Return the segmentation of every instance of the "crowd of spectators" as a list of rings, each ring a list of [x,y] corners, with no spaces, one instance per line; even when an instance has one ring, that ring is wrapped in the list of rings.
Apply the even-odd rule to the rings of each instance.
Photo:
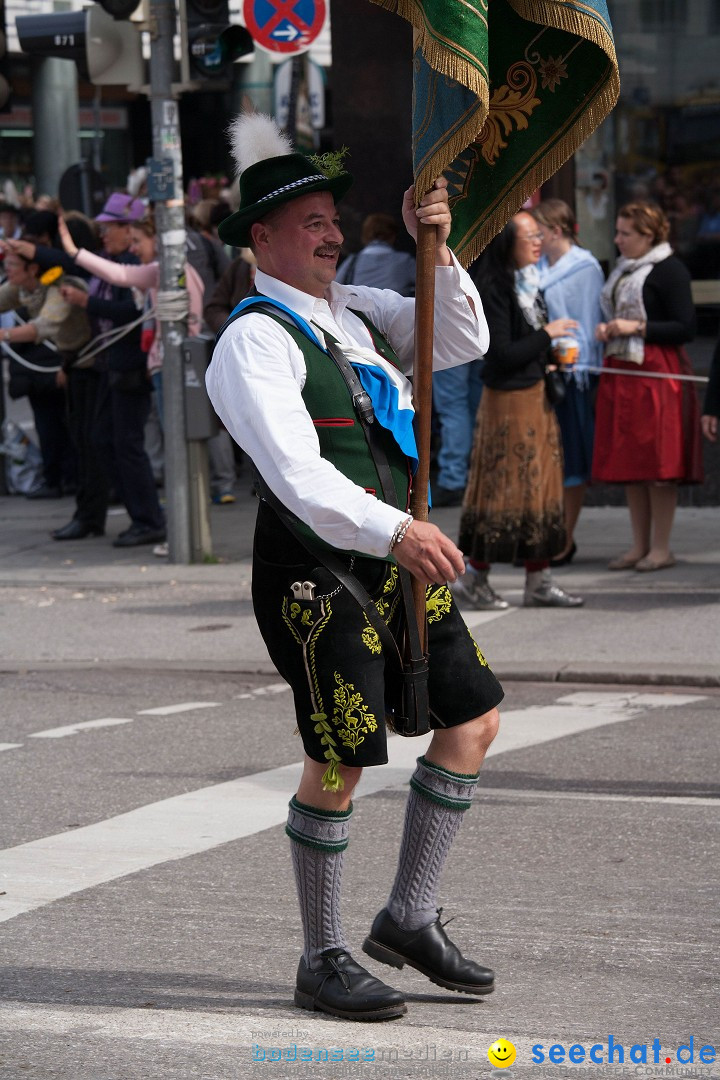
[[[62,213],[56,198],[6,189],[0,204],[0,342],[9,362],[11,397],[28,397],[43,460],[43,475],[27,496],[32,499],[76,495],[76,511],[70,522],[52,534],[57,541],[103,535],[108,504],[113,498],[126,506],[131,526],[112,541],[118,546],[152,543],[157,554],[167,553],[164,512],[157,492],[163,481],[162,347],[154,316],[158,279],[155,227],[142,169],[130,177],[127,192],[114,192],[94,220],[76,212]],[[515,283],[509,296],[522,314],[524,350],[528,331],[544,336],[533,362],[544,383],[543,369],[555,367],[551,350],[561,318],[574,321],[575,365],[564,369],[564,399],[554,403],[564,455],[564,539],[535,550],[519,530],[513,544],[480,541],[474,524],[468,557],[481,579],[474,606],[504,605],[487,583],[487,570],[496,558],[525,564],[528,574],[541,574],[548,596],[548,566],[569,563],[577,552],[572,533],[590,480],[632,483],[632,477],[608,474],[603,461],[613,437],[607,425],[610,375],[599,380],[603,445],[593,455],[595,402],[604,338],[591,336],[589,307],[598,306],[603,277],[596,260],[580,246],[570,207],[552,199],[517,221],[537,249],[523,267],[515,264],[516,231],[506,237],[507,272]],[[480,463],[497,444],[497,416],[490,422],[491,395],[482,397],[483,385],[513,405],[534,380],[520,379],[502,351],[503,328],[496,325],[490,355],[453,372],[456,383],[435,378],[435,506],[464,504],[464,522],[482,520],[489,508],[479,495],[488,485]],[[215,333],[254,283],[253,253],[226,249],[216,230],[231,209],[222,180],[192,183],[188,192],[186,284],[191,297],[188,333]],[[664,175],[634,182],[632,205],[657,205],[663,239],[695,276],[717,277],[720,242],[720,181],[699,175],[694,187],[678,169],[669,168]],[[394,249],[396,223],[388,214],[376,213],[365,219],[361,251],[348,254],[338,271],[338,281],[392,288],[407,295],[414,293],[414,258]],[[221,505],[233,502],[240,453],[224,429],[209,443],[212,499]],[[720,348],[716,352],[701,428],[708,441],[717,439]],[[501,274],[486,256],[473,269],[491,318]],[[680,340],[668,342],[671,351],[693,336],[688,272],[681,281],[687,315]],[[642,532],[620,563],[634,566],[648,554]],[[673,564],[667,541],[649,560],[657,568]],[[536,457],[547,464],[555,458],[540,432]],[[691,469],[670,481],[699,479],[696,442]],[[684,418],[695,390],[684,385],[679,400]],[[476,458],[471,496],[466,489],[474,437]],[[627,488],[634,522],[636,491]],[[523,308],[523,290],[537,298]],[[658,497],[668,501],[667,477]],[[526,327],[531,306],[538,317]]]
[[[167,554],[165,517],[157,489],[163,487],[163,443],[162,344],[155,319],[158,279],[155,227],[152,206],[148,203],[144,170],[136,170],[129,179],[128,192],[113,192],[94,219],[74,211],[63,214],[56,199],[6,187],[0,211],[0,347],[9,360],[11,398],[28,398],[43,459],[43,473],[25,494],[30,499],[51,499],[74,493],[77,505],[71,521],[51,534],[55,540],[77,540],[104,534],[108,506],[113,500],[126,506],[131,525],[112,541],[118,547],[153,544],[156,555]],[[252,257],[227,250],[217,236],[217,226],[232,209],[224,200],[196,185],[197,202],[189,206],[186,225],[187,260],[182,280],[190,295],[189,335],[213,331],[252,285]],[[221,506],[233,502],[239,454],[223,427],[209,442],[211,496]],[[208,322],[202,308],[208,303]]]

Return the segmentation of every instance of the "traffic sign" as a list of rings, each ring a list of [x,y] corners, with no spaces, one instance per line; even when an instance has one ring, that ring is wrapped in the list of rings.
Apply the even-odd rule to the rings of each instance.
[[[327,15],[326,0],[243,0],[243,15],[246,27],[257,45],[271,53],[296,54],[307,50],[323,29]]]

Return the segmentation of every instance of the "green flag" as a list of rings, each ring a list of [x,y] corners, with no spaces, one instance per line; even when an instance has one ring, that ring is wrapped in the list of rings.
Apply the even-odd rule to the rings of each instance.
[[[542,183],[557,171],[615,106],[619,92],[619,78],[611,25],[605,0],[372,0],[408,19],[416,29],[413,92],[413,156],[416,187],[421,197],[441,173],[448,177],[453,219],[451,246],[462,263],[467,266]]]

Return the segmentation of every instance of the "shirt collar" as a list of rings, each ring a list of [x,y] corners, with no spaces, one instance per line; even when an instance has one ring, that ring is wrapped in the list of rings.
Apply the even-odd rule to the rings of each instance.
[[[335,320],[347,305],[352,292],[334,282],[326,289],[326,298],[317,298],[269,275],[258,269],[256,272],[254,284],[258,292],[278,300],[294,311],[308,322],[312,321],[315,315],[328,316]]]

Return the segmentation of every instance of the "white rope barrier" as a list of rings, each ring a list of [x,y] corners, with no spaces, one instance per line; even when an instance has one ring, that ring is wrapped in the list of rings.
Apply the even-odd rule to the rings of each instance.
[[[189,306],[189,295],[186,289],[180,290],[158,290],[156,305],[157,321],[188,321],[190,313]]]
[[[138,326],[150,319],[155,318],[160,322],[167,321],[179,321],[188,324],[197,322],[197,318],[190,313],[188,290],[158,290],[156,306],[144,311],[133,321],[101,333],[87,343],[79,350],[77,359],[72,366],[86,368],[94,357],[118,342]],[[54,367],[47,367],[36,365],[17,354],[8,343],[2,342],[2,349],[4,353],[29,370],[45,373],[55,373],[61,370],[61,365]],[[17,312],[13,312],[16,324],[25,326],[26,322]],[[42,343],[57,353],[57,347],[50,339]]]
[[[9,342],[2,342],[2,350],[7,357],[14,360],[23,367],[29,370],[41,373],[58,373],[61,369],[61,365],[53,366],[47,366],[37,365],[26,359],[17,353],[12,347]],[[17,312],[12,312],[14,319],[16,325],[22,326],[27,325],[27,320],[23,319]],[[59,352],[57,347],[51,340],[47,339],[40,343],[53,352]],[[38,344],[33,341],[26,344]]]
[[[99,353],[114,345],[139,325],[155,315],[155,308],[142,312],[136,319],[129,323],[123,324],[119,327],[115,327],[98,335],[79,351],[78,360],[73,366],[83,367],[88,366],[87,361],[93,358]]]
[[[58,373],[61,369],[61,365],[53,366],[44,366],[35,364],[21,356],[11,347],[9,343],[2,343],[2,349],[5,355],[23,367],[29,370],[44,374]]]
[[[646,371],[641,368],[637,370],[619,369],[608,367],[589,367],[581,369],[593,374],[601,374],[624,375],[635,377],[666,379],[704,384],[709,381],[707,376],[688,375]]]

